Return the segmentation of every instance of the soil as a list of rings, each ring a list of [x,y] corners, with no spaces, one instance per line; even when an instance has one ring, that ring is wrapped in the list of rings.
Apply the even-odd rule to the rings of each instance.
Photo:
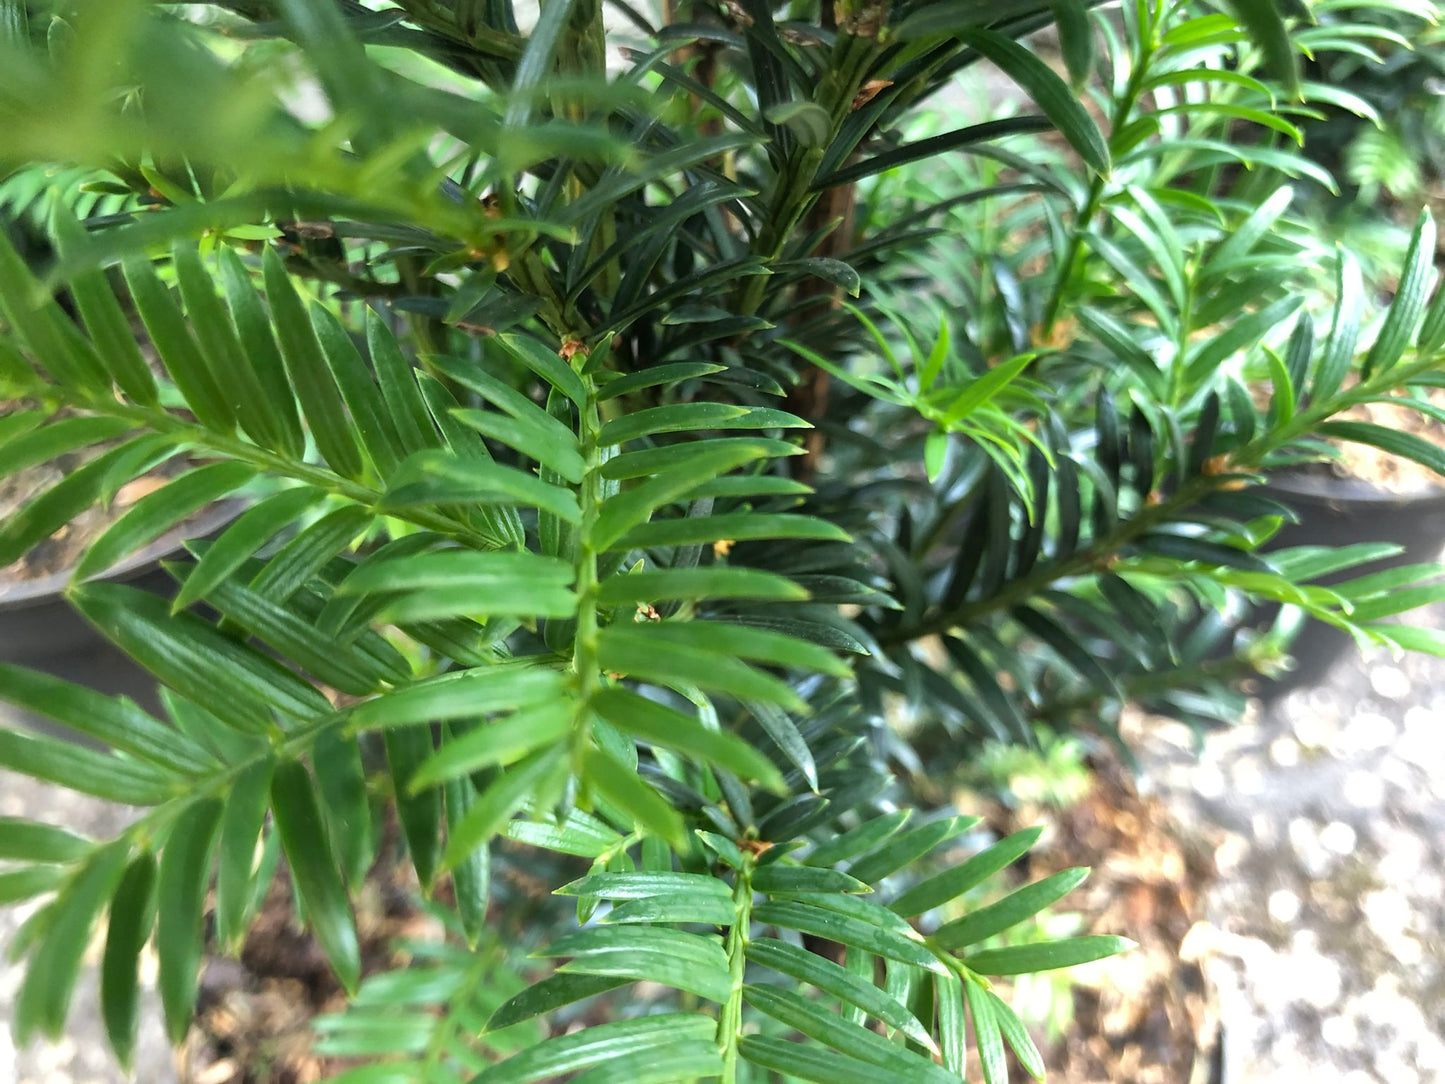
[[[314,940],[297,924],[290,882],[283,873],[275,880],[238,959],[208,956],[201,976],[195,1021],[176,1059],[183,1084],[311,1084],[347,1067],[312,1052],[311,1020],[315,1015],[343,1010],[347,1001]],[[400,938],[438,936],[406,896],[386,891],[383,883],[375,880],[361,896],[358,917],[365,971],[371,973],[403,964],[392,945]]]
[[[1212,994],[1191,949],[1190,933],[1202,919],[1202,897],[1216,875],[1211,851],[1184,844],[1169,813],[1157,799],[1141,797],[1128,770],[1110,757],[1093,762],[1089,795],[1067,810],[996,806],[988,816],[991,827],[1002,835],[1043,823],[1047,827],[1039,845],[1011,873],[1018,887],[1068,867],[1088,866],[1092,871],[1087,881],[1051,910],[1080,916],[1080,933],[1126,934],[1139,944],[1135,949],[1077,972],[1065,1028],[1046,1045],[1041,1042],[1051,1084],[1188,1084],[1209,1081],[1217,1030]]]
[[[283,864],[245,938],[239,958],[207,954],[202,972],[195,1018],[176,1060],[179,1084],[313,1084],[367,1063],[325,1055],[314,1050],[312,1023],[316,1016],[343,1011],[348,1001],[316,942],[298,921],[292,886]],[[404,944],[440,941],[446,935],[441,923],[420,905],[420,889],[409,861],[399,853],[399,824],[389,814],[380,853],[353,899],[363,976],[404,968],[412,962]],[[552,858],[528,846],[503,841],[494,855],[493,890],[507,897],[524,897],[540,907],[552,907],[560,900],[549,892],[555,879],[540,881],[526,871],[540,861],[545,869]],[[451,885],[444,879],[434,888],[434,901],[445,908],[452,905]],[[604,1000],[589,1011],[606,1014],[610,1007]],[[572,871],[574,876],[586,870],[583,863]]]
[[[1197,922],[1201,897],[1215,874],[1210,850],[1193,851],[1180,842],[1161,803],[1140,797],[1129,773],[1112,760],[1097,764],[1090,794],[1066,812],[987,805],[982,809],[992,829],[1005,834],[1040,822],[1049,825],[1042,843],[1010,873],[1018,886],[1071,866],[1091,866],[1092,877],[1055,909],[1080,915],[1085,932],[1128,932],[1140,947],[1095,967],[1090,978],[1073,985],[1066,1029],[1047,1044],[1036,1028],[1053,1084],[1182,1084],[1208,1080],[1216,1022],[1204,976],[1189,951],[1189,934]],[[238,959],[207,958],[196,1021],[179,1060],[182,1084],[310,1084],[349,1066],[311,1051],[309,1025],[315,1015],[344,1007],[344,997],[315,945],[297,925],[289,886],[283,874],[274,885]],[[408,865],[383,857],[369,876],[356,906],[366,974],[406,964],[395,944],[399,939],[439,937],[437,923],[415,906],[415,887]]]
[[[1330,439],[1326,442],[1337,451],[1338,458],[1332,461],[1319,462],[1297,469],[1312,475],[1365,482],[1389,493],[1411,495],[1437,490],[1444,484],[1435,472],[1413,461],[1367,445]],[[1366,422],[1417,436],[1438,447],[1445,448],[1445,424],[1419,411],[1387,402],[1360,404],[1331,417],[1331,421]],[[1271,392],[1263,385],[1252,385],[1250,394],[1260,411],[1268,410]],[[1445,389],[1427,389],[1426,399],[1437,408],[1445,408]]]
[[[186,1040],[175,1058],[181,1084],[310,1084],[341,1072],[352,1064],[338,1059],[320,1057],[313,1051],[311,1023],[316,1015],[344,1010],[347,998],[315,940],[299,925],[291,880],[284,868],[277,874],[236,958],[208,954],[200,978],[196,1015]],[[416,905],[418,889],[408,863],[398,861],[393,847],[387,846],[354,899],[363,976],[407,965],[407,956],[397,945],[404,940],[435,940],[443,936],[439,925]]]
[[[0,581],[25,581],[43,578],[75,566],[88,542],[97,537],[114,515],[101,508],[91,508],[16,562],[0,568]],[[0,478],[0,521],[6,520],[36,496],[63,479],[71,472],[105,449],[98,447],[83,449]],[[18,412],[28,404],[18,401],[0,402],[0,418]]]
[[[174,456],[145,474],[122,485],[109,503],[92,505],[12,564],[0,567],[0,600],[4,599],[8,588],[63,575],[76,565],[88,547],[137,502],[195,464],[188,455]],[[0,478],[0,523],[87,462],[126,439],[122,437],[77,450]],[[168,531],[157,544],[165,551],[177,546],[195,524],[209,515],[205,509]],[[0,402],[0,418],[27,405],[17,401]]]
[[[1365,481],[1391,493],[1414,494],[1440,489],[1442,482],[1439,474],[1413,461],[1367,445],[1331,441],[1341,454],[1341,459],[1324,466],[1335,477]],[[1373,423],[1395,431],[1409,433],[1426,440],[1438,447],[1445,448],[1445,424],[1429,416],[1408,408],[1387,403],[1367,403],[1355,407],[1337,416],[1335,420]],[[1431,389],[1428,401],[1439,407],[1445,407],[1445,389]]]

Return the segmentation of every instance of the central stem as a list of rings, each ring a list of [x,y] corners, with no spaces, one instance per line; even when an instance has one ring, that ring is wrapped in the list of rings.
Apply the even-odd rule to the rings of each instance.
[[[751,882],[755,858],[744,850],[742,866],[737,872],[733,895],[735,916],[727,938],[726,949],[730,972],[731,990],[727,1001],[723,1004],[718,1023],[717,1042],[723,1061],[722,1084],[736,1084],[738,1077],[738,1042],[741,1037],[743,994],[746,964],[746,949],[749,938],[753,893]]]
[[[800,224],[823,193],[815,186],[826,148],[837,140],[850,114],[877,47],[873,39],[840,32],[834,47],[832,82],[823,89],[820,103],[829,113],[828,137],[815,145],[795,147],[775,177],[769,210],[752,251],[771,263],[783,257]],[[753,315],[767,298],[768,281],[766,276],[753,275],[743,285],[737,312],[742,315]]]
[[[881,633],[878,641],[886,647],[949,631],[954,627],[966,625],[1031,598],[1057,581],[1094,570],[1121,548],[1157,524],[1168,521],[1172,515],[1193,504],[1220,485],[1217,479],[1200,476],[1190,480],[1175,493],[1158,504],[1145,507],[1110,534],[1098,539],[1070,556],[1041,567],[1024,577],[1012,581],[994,595],[976,599],[907,627],[901,627]]]
[[[575,571],[578,608],[572,662],[578,696],[573,732],[574,772],[580,777],[584,757],[590,741],[590,703],[600,688],[600,673],[598,659],[599,624],[598,617],[598,555],[594,543],[595,526],[603,499],[600,450],[598,438],[601,425],[592,379],[584,374],[581,378],[588,395],[579,409],[578,435],[586,470],[578,490],[581,515],[577,533]]]
[[[1110,533],[1068,557],[1040,567],[1028,575],[1014,580],[992,596],[976,599],[911,625],[884,631],[877,638],[883,646],[894,646],[970,624],[1024,601],[1058,581],[1095,570],[1121,548],[1155,526],[1165,522],[1230,481],[1227,477],[1197,475],[1184,482],[1178,490],[1157,504],[1146,506]],[[1376,374],[1338,395],[1308,405],[1286,423],[1230,453],[1228,466],[1231,472],[1257,473],[1267,469],[1271,456],[1307,435],[1318,425],[1355,404],[1386,393],[1437,367],[1438,358],[1433,352],[1401,364],[1381,374]]]
[[[1085,239],[1108,194],[1107,178],[1097,172],[1093,177],[1085,199],[1074,220],[1053,288],[1044,308],[1040,326],[1040,341],[1049,341],[1077,276],[1078,266],[1085,253]],[[1137,27],[1138,39],[1129,78],[1110,119],[1110,156],[1120,154],[1118,135],[1126,129],[1141,96],[1154,54],[1159,45],[1157,24],[1160,17],[1159,10],[1151,7],[1148,22]]]

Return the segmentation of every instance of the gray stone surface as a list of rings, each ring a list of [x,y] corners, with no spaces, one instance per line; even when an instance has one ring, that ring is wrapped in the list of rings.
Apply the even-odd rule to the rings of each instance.
[[[1251,713],[1244,725],[1212,737],[1202,758],[1194,755],[1191,736],[1174,726],[1148,727],[1145,780],[1164,797],[1184,827],[1214,841],[1221,878],[1208,897],[1206,919],[1190,936],[1220,997],[1227,1084],[1286,1084],[1315,1079],[1349,1084],[1445,1082],[1445,660],[1377,651],[1363,657],[1351,653],[1320,687],[1296,691]],[[1412,623],[1440,626],[1445,610],[1413,614]]]
[[[141,1025],[133,1078],[128,1077],[118,1069],[104,1039],[98,1004],[98,964],[104,938],[100,931],[87,950],[84,970],[77,986],[67,1033],[57,1044],[39,1040],[17,1050],[10,1028],[14,1003],[24,973],[23,968],[0,955],[0,1084],[120,1084],[130,1078],[143,1084],[171,1084],[176,1080],[154,993],[155,959],[148,951],[142,960],[142,976],[147,988],[141,1012]],[[98,838],[111,838],[131,820],[133,811],[52,787],[0,770],[0,816],[19,816],[64,826]],[[0,908],[0,952],[8,947],[16,930],[36,908],[32,904]],[[13,726],[18,721],[0,706],[0,725]]]

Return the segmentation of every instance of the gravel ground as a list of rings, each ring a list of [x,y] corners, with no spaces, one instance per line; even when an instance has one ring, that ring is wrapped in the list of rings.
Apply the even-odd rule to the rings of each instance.
[[[154,993],[155,959],[149,952],[142,958],[142,974],[149,988],[141,1012],[141,1025],[135,1060],[136,1076],[129,1078],[119,1071],[106,1044],[98,1006],[97,973],[103,934],[99,934],[86,956],[86,967],[77,986],[66,1035],[57,1043],[37,1041],[17,1051],[9,1025],[24,969],[0,955],[0,1084],[118,1084],[132,1078],[143,1084],[172,1084],[176,1079],[162,1026],[159,1002]],[[49,786],[0,770],[0,815],[18,816],[65,825],[100,839],[112,836],[131,819],[133,811]],[[34,904],[0,908],[0,949],[7,948],[15,931],[34,910]],[[0,724],[13,726],[17,720],[0,705]]]
[[[1348,1084],[1445,1082],[1445,731],[1445,660],[1379,653],[1363,658],[1350,654],[1320,687],[1294,692],[1256,711],[1236,729],[1215,735],[1199,757],[1188,732],[1174,724],[1149,725],[1141,749],[1146,786],[1156,790],[1178,817],[1182,831],[1211,840],[1221,874],[1187,948],[1202,959],[1220,1003],[1226,1084],[1293,1084],[1310,1079]],[[15,1050],[7,1028],[0,1028],[0,1084],[115,1084],[126,1079],[109,1063],[95,1001],[94,946],[72,1012],[70,1035],[60,1043]],[[57,821],[100,836],[115,830],[128,812],[0,773],[0,813]],[[151,1084],[175,1081],[153,997],[145,1012],[136,1079]],[[8,1020],[22,970],[0,962],[0,1021]],[[0,908],[0,943],[6,943],[28,911]],[[1422,623],[1445,624],[1443,609],[1421,615]]]
[[[1193,753],[1192,737],[1179,726],[1150,727],[1144,780],[1161,794],[1186,832],[1197,832],[1214,842],[1220,876],[1186,948],[1202,957],[1217,994],[1223,1028],[1224,1084],[1290,1084],[1310,1080],[1357,1084],[1432,1084],[1445,1081],[1445,688],[1445,660],[1376,652],[1365,658],[1350,653],[1318,687],[1293,692],[1254,712],[1244,725],[1212,737],[1202,758]],[[1445,608],[1416,614],[1412,623],[1443,626]]]

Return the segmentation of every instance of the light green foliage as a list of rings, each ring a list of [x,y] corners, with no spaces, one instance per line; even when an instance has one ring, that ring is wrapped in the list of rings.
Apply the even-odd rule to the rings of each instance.
[[[1433,223],[1422,217],[1393,302],[1377,321],[1354,268],[1292,217],[1290,179],[1331,179],[1296,152],[1297,119],[1330,92],[1298,80],[1298,55],[1373,40],[1369,23],[1323,37],[1288,5],[1017,3],[680,4],[662,32],[631,11],[638,48],[617,58],[597,0],[548,0],[526,34],[507,0],[221,2],[201,5],[0,3],[0,151],[17,170],[0,193],[29,234],[0,244],[0,470],[84,457],[0,524],[1,567],[163,464],[168,473],[89,545],[67,592],[78,612],[161,683],[162,713],[6,665],[0,695],[89,741],[0,730],[0,767],[141,810],[117,839],[90,841],[51,826],[0,820],[0,902],[40,901],[13,950],[31,961],[13,1024],[20,1040],[61,1031],[91,930],[105,929],[101,1014],[121,1060],[133,1052],[140,951],[154,939],[168,1032],[185,1037],[203,951],[236,951],[279,864],[351,1007],[317,1021],[319,1051],[356,1060],[342,1081],[525,1082],[1007,1080],[1009,1056],[1037,1076],[1043,1059],[1002,994],[1013,977],[1095,961],[1128,947],[1118,936],[1026,937],[1084,873],[1064,870],[977,906],[977,889],[1025,857],[1038,831],[987,839],[971,817],[922,806],[916,775],[978,755],[984,741],[1032,744],[1040,721],[1115,738],[1110,717],[1129,696],[1193,722],[1236,710],[1235,682],[1278,650],[1216,651],[1231,605],[1272,599],[1372,641],[1440,652],[1439,635],[1386,620],[1441,595],[1433,565],[1320,586],[1318,578],[1380,558],[1381,547],[1257,553],[1289,510],[1253,489],[1263,473],[1320,454],[1327,434],[1445,468],[1438,448],[1338,414],[1381,396],[1427,411],[1445,320],[1431,265]],[[444,938],[405,947],[412,966],[368,975],[353,906],[391,816]],[[106,580],[106,571],[220,498],[250,502],[220,533],[166,562],[173,597]],[[916,107],[986,63],[1027,102],[919,135]],[[1057,18],[1066,36],[1058,64],[1032,50],[1030,32]],[[39,214],[37,176],[56,181]]]

